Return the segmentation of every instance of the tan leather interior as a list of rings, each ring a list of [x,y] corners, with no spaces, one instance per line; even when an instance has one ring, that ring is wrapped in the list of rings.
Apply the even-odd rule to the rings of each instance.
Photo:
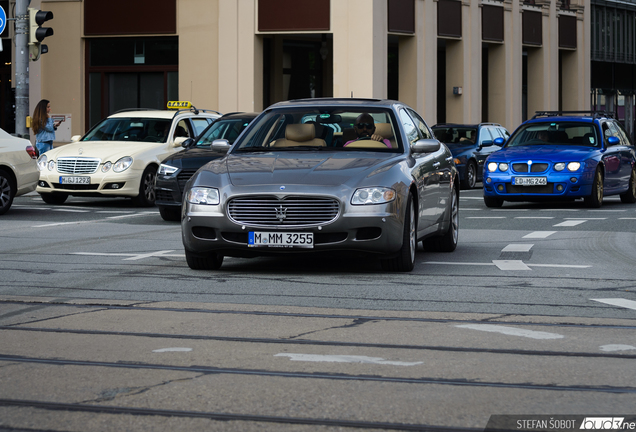
[[[315,138],[315,128],[314,124],[309,123],[305,124],[290,124],[286,126],[285,133],[285,138],[276,140],[271,147],[311,146],[320,147],[325,147],[326,143],[323,139]]]
[[[388,148],[384,143],[372,140],[359,140],[346,145],[346,148]]]

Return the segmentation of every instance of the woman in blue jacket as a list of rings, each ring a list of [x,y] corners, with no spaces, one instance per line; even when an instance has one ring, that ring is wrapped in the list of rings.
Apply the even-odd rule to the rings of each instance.
[[[32,122],[32,129],[36,137],[36,147],[39,156],[40,155],[53,148],[53,142],[55,139],[55,131],[61,122],[61,121],[54,122],[50,115],[51,108],[50,105],[50,101],[43,99],[37,105],[34,111]]]

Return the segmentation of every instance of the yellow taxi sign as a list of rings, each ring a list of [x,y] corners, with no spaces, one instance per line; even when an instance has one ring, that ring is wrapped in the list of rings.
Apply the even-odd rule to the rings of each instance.
[[[169,109],[190,109],[192,106],[191,102],[187,101],[169,101],[167,105],[168,110]]]

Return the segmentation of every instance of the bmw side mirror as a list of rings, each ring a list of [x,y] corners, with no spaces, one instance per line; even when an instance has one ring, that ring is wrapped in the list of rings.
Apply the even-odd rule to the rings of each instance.
[[[499,146],[503,146],[503,145],[505,142],[504,138],[500,137],[498,137],[494,139],[493,144]]]
[[[212,144],[211,148],[216,151],[222,152],[226,152],[229,150],[230,146],[229,141],[225,139],[217,139],[212,142]]]
[[[194,140],[191,138],[189,138],[187,139],[181,143],[181,146],[186,149],[193,146],[194,144]]]
[[[617,145],[621,142],[620,141],[617,137],[613,136],[609,136],[607,140],[609,146]]]
[[[439,141],[435,139],[421,139],[411,145],[411,149],[413,153],[431,153],[435,152],[439,150],[441,146]]]

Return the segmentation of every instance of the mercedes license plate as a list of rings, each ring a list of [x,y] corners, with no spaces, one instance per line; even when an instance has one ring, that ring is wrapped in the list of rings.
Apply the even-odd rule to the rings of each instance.
[[[82,176],[60,176],[59,179],[59,183],[62,184],[90,184],[90,177]]]
[[[267,247],[290,248],[313,248],[313,233],[309,232],[298,233],[290,232],[249,232],[248,243],[248,247]]]
[[[545,177],[515,177],[514,182],[515,185],[528,186],[543,185],[547,185],[547,178]]]

